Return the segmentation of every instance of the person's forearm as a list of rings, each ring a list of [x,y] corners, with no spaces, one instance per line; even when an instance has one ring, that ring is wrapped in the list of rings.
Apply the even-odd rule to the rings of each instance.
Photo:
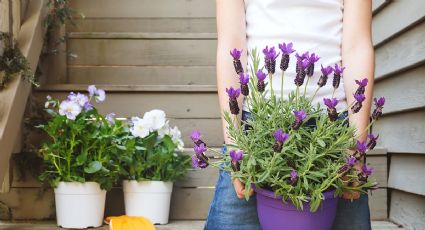
[[[353,115],[351,109],[349,109],[350,117],[350,124],[357,128],[357,135],[360,135],[358,139],[363,142],[367,137],[367,132],[364,131],[368,127],[373,93],[374,71],[374,54],[372,45],[365,42],[365,44],[358,44],[347,48],[343,54],[343,64],[346,68],[344,74],[344,84],[348,105],[352,105],[355,99],[354,99],[353,95],[357,88],[356,80],[367,78],[368,82],[365,93],[366,98],[360,111]]]
[[[229,108],[229,99],[226,93],[225,89],[230,87],[239,88],[239,78],[236,73],[233,66],[233,60],[229,51],[236,47],[238,50],[243,49],[242,55],[240,60],[245,70],[246,58],[246,43],[245,20],[245,14],[242,0],[234,0],[230,1],[226,0],[217,0],[217,31],[218,35],[217,58],[217,85],[220,107],[221,111],[226,111],[230,113]],[[224,139],[226,143],[232,143],[227,133],[227,122],[222,118]],[[239,97],[239,107],[242,111],[242,97]]]

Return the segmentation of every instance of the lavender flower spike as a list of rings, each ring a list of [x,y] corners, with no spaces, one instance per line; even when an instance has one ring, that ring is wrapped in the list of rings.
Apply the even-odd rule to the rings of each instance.
[[[237,74],[240,74],[244,72],[243,69],[240,59],[242,51],[243,50],[237,50],[235,47],[234,49],[230,51],[230,54],[233,58],[233,62],[235,70]]]
[[[243,151],[230,150],[229,154],[232,160],[231,163],[232,168],[234,172],[240,171],[240,162],[243,158]]]
[[[204,154],[207,150],[207,147],[203,144],[198,145],[200,146],[196,145],[195,144],[194,149],[196,156],[199,160],[201,162],[205,165],[205,168],[208,164],[208,162],[209,158]]]
[[[356,113],[360,111],[362,107],[362,104],[365,99],[366,98],[364,94],[355,94],[354,97],[356,101],[356,102],[352,107],[351,109],[353,113]]]
[[[287,44],[285,43],[279,44],[279,48],[282,52],[282,56],[280,65],[280,69],[283,71],[286,71],[289,65],[290,58],[289,55],[295,51],[293,48],[293,44],[292,42]]]
[[[340,66],[337,64],[335,64],[334,71],[333,86],[336,90],[339,87],[341,78],[344,70],[346,68],[341,66]]]
[[[248,74],[241,73],[240,76],[239,81],[240,79],[241,88],[240,86],[241,90],[241,94],[245,96],[248,96],[249,94],[249,89],[248,84],[250,79]]]
[[[274,139],[275,137],[276,142],[273,146],[273,150],[278,153],[282,151],[283,144],[288,140],[289,136],[289,134],[285,133],[282,129],[278,129],[274,134]]]
[[[195,168],[206,168],[208,166],[208,162],[205,162],[199,159],[197,155],[192,155],[192,167]]]
[[[265,67],[269,74],[274,74],[275,72],[276,58],[280,55],[276,53],[275,47],[271,47],[270,50],[267,45],[263,50],[263,54],[265,55],[264,59],[265,63]]]
[[[376,107],[373,112],[372,115],[372,119],[374,120],[378,120],[382,115],[382,110],[385,103],[385,99],[386,98],[382,97],[378,99],[376,98],[374,98],[374,103]]]
[[[356,159],[354,156],[349,156],[346,160],[346,164],[351,167],[353,167],[355,165]]]
[[[295,119],[294,123],[292,125],[292,129],[297,130],[298,130],[304,120],[307,116],[304,110],[299,110],[301,111],[295,111],[293,112]]]
[[[356,149],[354,155],[355,155],[357,159],[359,159],[366,153],[367,149],[367,145],[366,141],[362,142],[358,140],[357,139],[356,145]]]
[[[190,136],[192,140],[194,143],[195,144],[198,146],[200,146],[202,143],[204,146],[208,146],[201,140],[202,136],[200,132],[195,130],[196,131],[192,131],[191,136]]]
[[[355,80],[355,81],[358,86],[357,90],[356,90],[355,94],[363,94],[365,93],[365,89],[368,83],[368,79],[366,78],[363,79],[359,81],[360,80]]]
[[[294,80],[295,85],[299,86],[303,85],[306,74],[306,70],[310,64],[307,57],[309,56],[308,52],[307,52],[302,55],[301,56],[297,54],[296,55],[297,59],[296,70],[296,76]]]
[[[361,171],[358,175],[359,179],[359,181],[366,182],[367,182],[368,177],[373,173],[373,168],[371,167],[369,168],[364,164],[362,167]]]
[[[265,84],[264,80],[265,80],[267,75],[266,75],[261,69],[257,71],[256,75],[258,80],[257,87],[258,92],[260,92],[261,93],[265,91]]]
[[[333,68],[331,66],[323,67],[323,65],[321,65],[321,70],[322,74],[320,78],[319,79],[318,83],[317,83],[319,87],[322,87],[326,85],[328,79],[328,75],[332,73],[333,72]]]
[[[308,65],[306,74],[310,77],[313,76],[314,72],[314,68],[315,64],[320,58],[319,56],[314,53],[312,53],[307,59],[309,63],[309,65]]]
[[[369,150],[373,150],[376,147],[378,138],[379,138],[379,135],[375,136],[374,134],[368,134],[368,136],[367,136],[369,140],[368,144],[367,145],[367,146]]]
[[[228,93],[229,99],[229,105],[231,113],[235,115],[239,114],[240,109],[238,104],[237,99],[239,97],[241,90],[242,89],[235,89],[232,87],[231,86],[228,90],[226,87],[226,92]]]
[[[328,115],[330,120],[332,121],[336,121],[338,118],[338,114],[336,110],[336,105],[338,104],[338,100],[335,98],[330,99],[326,98],[323,99],[325,105],[327,106]]]
[[[296,183],[298,179],[298,175],[297,171],[293,169],[290,174],[290,184],[294,186]]]

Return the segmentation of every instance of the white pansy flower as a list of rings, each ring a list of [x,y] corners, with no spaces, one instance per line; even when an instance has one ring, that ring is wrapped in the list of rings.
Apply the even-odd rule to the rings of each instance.
[[[157,131],[162,128],[163,128],[166,122],[166,115],[164,111],[155,109],[145,113],[143,119],[144,119],[151,123],[152,132],[153,131]]]
[[[170,135],[172,139],[173,142],[177,145],[177,149],[180,151],[183,151],[184,145],[184,143],[181,136],[181,132],[176,125],[175,127],[170,129]]]
[[[130,128],[130,132],[131,132],[133,136],[143,138],[149,135],[151,128],[151,124],[148,120],[144,119],[136,118],[138,117],[133,117],[132,120],[132,127]]]
[[[170,132],[169,121],[167,120],[164,126],[158,130],[157,131],[158,133],[158,137],[161,138],[162,138],[166,135],[170,135]]]
[[[82,108],[77,102],[73,101],[65,100],[66,101],[62,101],[59,107],[59,114],[63,116],[64,114],[68,119],[72,120],[75,120],[77,116],[81,113],[82,109]]]

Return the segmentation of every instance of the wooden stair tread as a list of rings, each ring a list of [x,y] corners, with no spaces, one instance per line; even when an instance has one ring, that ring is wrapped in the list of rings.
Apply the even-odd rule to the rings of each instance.
[[[212,93],[217,92],[217,87],[214,85],[96,85],[96,87],[104,90],[110,92],[208,92]],[[89,84],[50,84],[52,85],[46,85],[36,89],[38,91],[51,91],[56,92],[79,91],[86,91]]]
[[[185,33],[167,32],[163,33],[153,32],[69,32],[67,37],[75,39],[182,39],[197,40],[202,39],[206,40],[207,39],[211,40],[213,39],[217,39],[217,33],[189,33],[191,32]]]

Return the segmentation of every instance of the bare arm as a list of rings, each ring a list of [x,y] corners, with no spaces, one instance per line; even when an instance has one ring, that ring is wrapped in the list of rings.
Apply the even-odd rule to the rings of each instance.
[[[239,79],[234,69],[232,59],[229,52],[232,48],[243,49],[241,60],[242,65],[246,63],[246,42],[245,19],[244,0],[216,0],[217,29],[218,35],[217,58],[217,83],[219,100],[221,112],[224,110],[229,111],[228,98],[225,89],[230,87],[239,88]],[[226,143],[232,143],[226,132],[227,123],[222,119],[224,137]],[[239,106],[241,109],[241,101],[239,101]]]
[[[246,29],[244,2],[243,0],[216,0],[217,29],[218,35],[217,60],[217,82],[219,101],[221,111],[225,110],[229,112],[229,100],[225,90],[231,86],[235,88],[239,88],[239,81],[234,69],[232,62],[232,58],[229,53],[231,49],[235,48],[239,49],[243,49],[241,60],[242,64],[246,63],[246,34],[245,27]],[[239,198],[244,198],[245,188],[243,183],[236,178],[233,183],[236,193]],[[225,140],[225,143],[231,143],[231,141],[227,134],[227,122],[222,118],[223,131]],[[239,106],[241,109],[241,99],[239,102]]]
[[[355,81],[360,79],[367,78],[369,82],[365,92],[366,99],[363,103],[363,107],[358,113],[350,115],[350,124],[356,127],[358,135],[362,134],[359,138],[360,142],[366,140],[367,132],[362,132],[367,128],[369,121],[373,91],[374,71],[374,52],[371,37],[371,23],[372,17],[371,0],[344,0],[343,32],[342,49],[342,54],[343,66],[346,67],[344,74],[344,84],[348,105],[352,104],[354,100],[353,94],[357,88]],[[358,198],[359,194],[353,193],[355,194],[344,194],[344,198]],[[360,168],[362,164],[360,163],[355,167]]]

